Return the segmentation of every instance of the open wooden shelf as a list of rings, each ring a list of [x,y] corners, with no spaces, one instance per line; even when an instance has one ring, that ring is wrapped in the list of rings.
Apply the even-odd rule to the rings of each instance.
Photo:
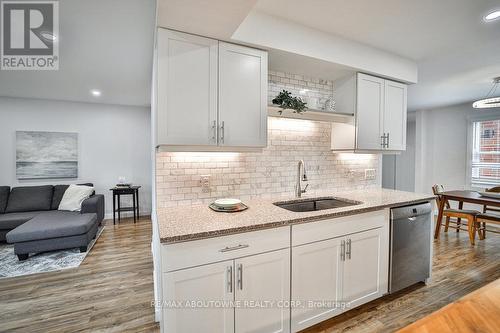
[[[353,114],[337,113],[311,109],[309,109],[305,112],[300,114],[296,113],[293,113],[293,111],[288,109],[283,110],[282,114],[279,113],[282,109],[276,106],[270,105],[268,108],[268,116],[286,118],[308,120],[318,121],[346,123],[351,122],[354,116]]]

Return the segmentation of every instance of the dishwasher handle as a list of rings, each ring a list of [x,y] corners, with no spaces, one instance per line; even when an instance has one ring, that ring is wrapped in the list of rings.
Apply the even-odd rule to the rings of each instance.
[[[419,204],[401,207],[393,208],[391,210],[391,220],[410,219],[415,218],[415,219],[409,221],[413,221],[415,220],[417,216],[426,215],[432,213],[432,207],[431,203],[427,202],[425,203]]]

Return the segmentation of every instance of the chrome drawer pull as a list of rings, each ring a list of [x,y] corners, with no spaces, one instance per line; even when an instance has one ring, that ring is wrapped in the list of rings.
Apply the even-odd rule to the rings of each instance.
[[[341,250],[340,254],[341,258],[341,261],[345,261],[345,242],[343,239],[341,242]]]
[[[225,252],[228,252],[241,249],[247,248],[250,246],[246,244],[239,244],[239,245],[231,247],[226,247],[218,251],[223,253]]]
[[[227,288],[229,293],[232,293],[233,291],[232,272],[233,267],[232,266],[228,266],[227,269]]]
[[[351,259],[351,239],[348,239],[347,242],[347,249],[346,253],[349,260]]]
[[[242,264],[239,264],[238,267],[238,278],[237,283],[240,290],[243,290],[243,268]]]

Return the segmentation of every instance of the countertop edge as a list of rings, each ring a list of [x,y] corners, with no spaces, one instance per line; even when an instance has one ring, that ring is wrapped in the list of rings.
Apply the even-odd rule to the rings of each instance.
[[[436,196],[430,195],[414,200],[410,200],[361,208],[354,208],[351,210],[339,212],[332,212],[312,217],[292,219],[283,221],[271,222],[249,226],[215,230],[209,232],[195,233],[186,235],[162,238],[160,238],[160,243],[163,245],[169,245],[218,237],[269,229],[299,224],[309,223],[331,218],[350,216],[383,209],[397,207],[434,200]]]

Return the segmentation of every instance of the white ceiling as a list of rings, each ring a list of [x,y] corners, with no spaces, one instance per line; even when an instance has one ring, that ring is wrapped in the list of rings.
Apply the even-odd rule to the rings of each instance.
[[[419,69],[419,83],[409,88],[409,110],[432,108],[471,101],[482,97],[488,92],[492,78],[500,75],[500,20],[486,25],[481,18],[489,11],[500,7],[500,0],[258,0],[159,0],[159,25],[228,40],[251,11],[259,12],[373,47],[417,61]],[[65,0],[60,2],[60,71],[0,71],[0,96],[37,98],[145,106],[150,105],[150,93],[156,0]],[[326,79],[341,76],[346,69],[309,58],[285,53],[270,48],[270,69],[295,68],[297,73],[322,77],[322,72],[328,72]],[[89,94],[90,89],[102,89],[102,97],[96,98]],[[298,48],[305,41],[297,40]]]
[[[60,63],[58,71],[0,71],[0,96],[36,98],[88,102],[129,105],[146,106],[150,104],[150,97],[153,51],[153,37],[155,22],[155,0],[65,0],[59,2],[60,37]],[[97,98],[90,95],[89,89],[100,89],[103,95]]]
[[[228,40],[255,5],[258,0],[162,0],[158,0],[158,25],[163,27],[219,39],[224,40]]]
[[[492,78],[500,75],[499,53],[500,49],[500,20],[489,23],[483,22],[482,17],[489,12],[500,7],[500,0],[313,0],[259,0],[256,9],[267,14],[272,15],[394,53],[417,61],[419,70],[419,83],[409,87],[409,110],[425,109],[467,102],[483,97],[489,90]]]

